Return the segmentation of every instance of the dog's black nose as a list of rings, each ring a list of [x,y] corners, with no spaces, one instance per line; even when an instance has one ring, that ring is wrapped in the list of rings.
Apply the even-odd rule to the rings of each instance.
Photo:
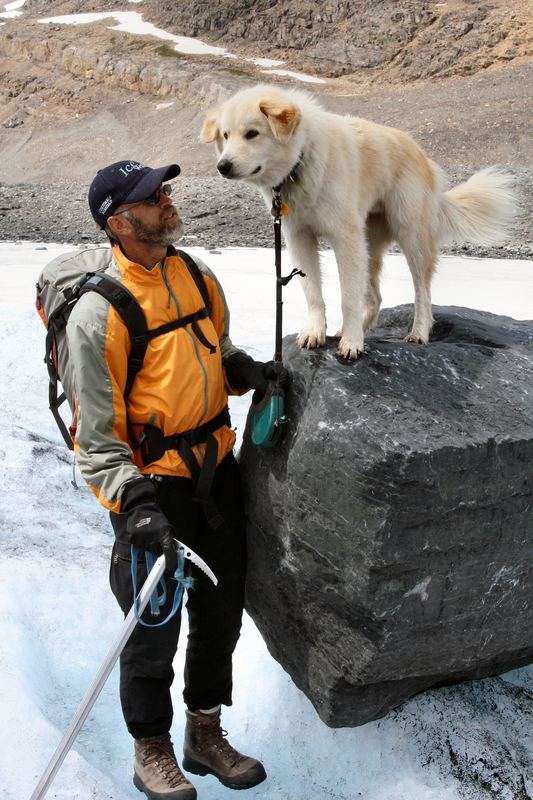
[[[232,162],[228,159],[222,159],[218,162],[217,167],[218,171],[225,177],[229,176],[232,170],[233,166]]]

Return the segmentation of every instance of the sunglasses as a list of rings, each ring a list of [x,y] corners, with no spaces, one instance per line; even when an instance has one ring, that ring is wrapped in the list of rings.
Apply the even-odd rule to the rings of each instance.
[[[139,205],[146,204],[146,205],[155,206],[159,205],[162,194],[166,196],[170,196],[172,192],[172,188],[171,184],[164,184],[157,189],[148,197],[143,200],[130,205],[128,209],[114,212],[115,215],[124,213],[131,210]]]

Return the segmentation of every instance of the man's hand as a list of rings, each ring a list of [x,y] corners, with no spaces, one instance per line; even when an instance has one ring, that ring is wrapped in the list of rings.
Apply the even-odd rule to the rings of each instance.
[[[283,366],[282,362],[271,361],[263,363],[262,367],[262,373],[267,380],[277,382],[280,386],[284,386],[288,382],[289,374],[288,370]]]
[[[177,566],[176,546],[174,540],[174,530],[159,506],[154,486],[149,478],[143,476],[127,484],[123,492],[121,506],[121,511],[127,514],[126,529],[126,540],[140,549],[152,552],[158,556],[164,553],[166,569],[174,574]]]
[[[228,358],[224,365],[229,382],[237,389],[251,388],[255,390],[253,402],[258,403],[267,390],[270,381],[276,381],[281,387],[287,382],[289,373],[282,363],[273,361],[265,362],[254,361],[250,356],[242,352],[237,352]]]

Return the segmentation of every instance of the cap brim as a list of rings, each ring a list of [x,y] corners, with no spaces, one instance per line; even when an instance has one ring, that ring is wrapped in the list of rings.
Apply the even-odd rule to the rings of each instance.
[[[180,174],[180,168],[177,163],[156,169],[152,169],[149,174],[143,177],[121,202],[121,204],[127,204],[137,202],[144,200],[154,193],[164,181],[170,180],[176,177]]]

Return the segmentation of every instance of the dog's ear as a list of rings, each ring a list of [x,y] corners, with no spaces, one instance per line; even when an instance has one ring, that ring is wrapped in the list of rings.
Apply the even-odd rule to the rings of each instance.
[[[259,102],[259,106],[260,110],[266,117],[273,134],[275,138],[282,142],[288,141],[294,132],[300,120],[301,114],[297,106],[288,102],[282,103],[266,99]]]
[[[219,118],[219,109],[217,108],[209,111],[202,128],[199,137],[200,141],[207,143],[215,141],[219,135],[218,116]]]

